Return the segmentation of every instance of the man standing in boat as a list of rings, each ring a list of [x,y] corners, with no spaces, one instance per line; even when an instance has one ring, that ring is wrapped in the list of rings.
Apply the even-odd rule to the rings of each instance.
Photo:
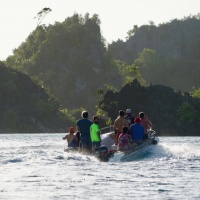
[[[99,127],[98,123],[99,125],[99,120],[98,116],[93,116],[93,123],[90,127],[90,135],[92,143],[92,147],[94,148],[96,147],[100,147],[101,145],[100,131]]]
[[[126,109],[126,112],[125,119],[127,119],[129,126],[130,127],[133,123],[134,125],[134,119],[135,119],[133,115],[132,117],[131,110],[132,109]]]
[[[80,139],[82,150],[91,151],[92,144],[90,136],[90,126],[92,125],[92,121],[89,120],[88,117],[89,116],[87,111],[83,111],[81,115],[82,117],[82,119],[79,119],[76,124],[77,125],[77,129],[79,130],[81,135],[80,138]]]
[[[139,115],[140,119],[140,123],[144,128],[144,135],[143,139],[147,139],[148,137],[148,130],[152,129],[153,126],[151,122],[148,117],[149,116],[146,116],[144,112],[140,112]]]
[[[125,126],[129,127],[127,119],[124,118],[124,116],[125,112],[122,110],[119,111],[119,116],[117,118],[114,122],[114,126],[113,127],[116,134],[116,139],[118,144],[118,140],[119,136],[122,132],[123,127]]]

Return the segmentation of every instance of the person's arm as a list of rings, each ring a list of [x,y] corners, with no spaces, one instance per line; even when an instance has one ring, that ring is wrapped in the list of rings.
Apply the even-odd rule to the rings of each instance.
[[[69,136],[70,137],[68,133],[64,138],[63,136],[63,140],[67,140],[68,144],[70,143],[69,138],[70,140]]]
[[[148,119],[147,122],[149,130],[150,128],[151,130],[153,126],[151,121]]]
[[[118,131],[118,129],[117,124],[115,119],[113,127],[114,131]]]
[[[79,124],[80,120],[76,122],[76,127],[77,133],[79,131],[80,133],[80,129]]]
[[[145,116],[145,119],[147,123],[148,127],[148,129],[152,129],[153,126],[151,121],[149,120],[148,116]]]
[[[100,129],[98,132],[98,136],[101,142],[101,136],[100,138],[101,133],[100,135]]]
[[[67,135],[62,138],[64,140],[66,140],[67,139]]]
[[[99,127],[99,125],[97,125],[96,128],[96,132],[101,142],[101,136],[100,138],[101,132],[101,131]]]

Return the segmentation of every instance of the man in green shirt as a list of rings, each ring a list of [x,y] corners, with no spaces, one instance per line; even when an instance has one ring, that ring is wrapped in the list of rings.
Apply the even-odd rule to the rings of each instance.
[[[102,146],[101,145],[100,131],[99,127],[98,123],[99,125],[99,120],[98,116],[93,116],[93,123],[90,127],[90,135],[93,147],[93,148],[98,147]]]

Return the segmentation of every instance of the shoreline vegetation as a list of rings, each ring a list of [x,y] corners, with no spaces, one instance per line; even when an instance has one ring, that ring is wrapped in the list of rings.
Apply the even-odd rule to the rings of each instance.
[[[88,110],[91,116],[96,115],[100,116],[102,125],[112,124],[117,115],[119,110],[131,108],[135,117],[141,110],[148,114],[159,136],[165,135],[172,136],[200,136],[200,130],[199,124],[200,118],[200,81],[199,77],[200,71],[200,15],[186,17],[181,20],[175,19],[157,26],[152,23],[138,27],[134,24],[133,29],[129,31],[126,41],[119,40],[107,45],[101,34],[101,22],[99,16],[95,14],[91,16],[87,13],[84,17],[77,14],[67,18],[61,23],[57,22],[53,25],[45,26],[38,26],[26,39],[5,61],[0,61],[0,132],[39,133],[64,133],[68,132],[69,127],[74,125],[82,110]]]

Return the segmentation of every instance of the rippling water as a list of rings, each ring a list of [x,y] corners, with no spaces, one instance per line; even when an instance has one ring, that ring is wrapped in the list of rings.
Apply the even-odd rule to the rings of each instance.
[[[34,199],[104,199],[135,199],[139,200],[144,199],[200,199],[200,178],[199,174],[200,168],[200,137],[161,137],[158,145],[152,146],[145,150],[128,162],[110,162],[106,163],[100,162],[91,156],[83,156],[79,154],[67,153],[62,150],[66,145],[62,138],[65,134],[0,134],[0,199],[27,199],[25,200]]]

